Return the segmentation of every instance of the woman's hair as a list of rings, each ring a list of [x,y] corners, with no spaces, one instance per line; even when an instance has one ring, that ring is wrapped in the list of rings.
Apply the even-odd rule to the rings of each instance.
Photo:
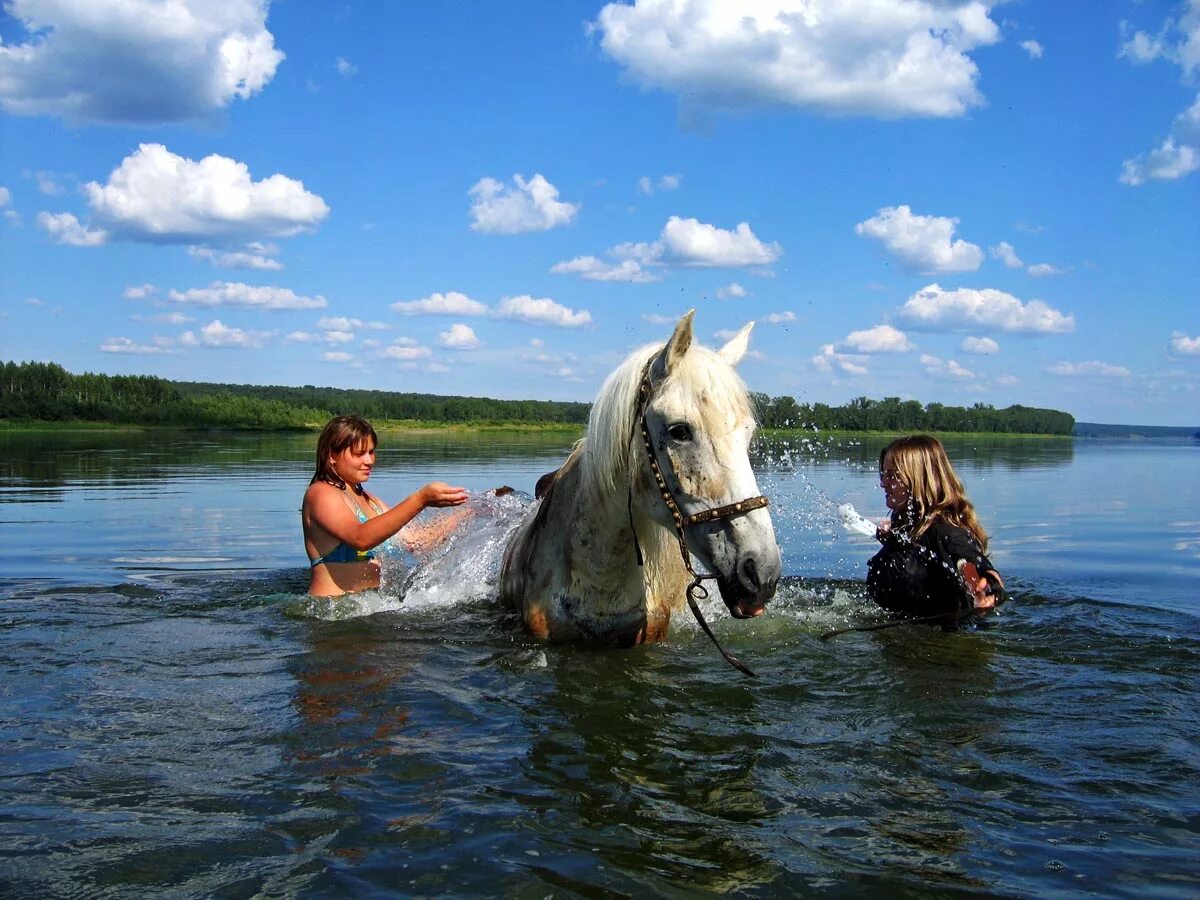
[[[895,476],[907,489],[910,495],[905,508],[892,511],[893,522],[914,528],[913,539],[917,538],[937,519],[968,530],[976,538],[983,553],[987,552],[988,536],[977,519],[973,505],[967,498],[963,486],[938,439],[928,435],[913,435],[894,440],[880,452],[879,474]]]
[[[318,440],[316,452],[316,471],[310,483],[321,481],[343,489],[346,485],[333,469],[330,460],[348,448],[356,448],[370,442],[373,447],[378,443],[376,432],[366,420],[358,416],[350,415],[342,415],[332,419],[324,426]],[[360,486],[356,486],[357,492],[365,493]]]

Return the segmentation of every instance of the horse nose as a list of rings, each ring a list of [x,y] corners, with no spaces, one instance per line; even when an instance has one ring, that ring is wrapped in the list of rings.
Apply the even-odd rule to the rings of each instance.
[[[742,583],[752,594],[757,594],[761,585],[759,577],[757,561],[752,557],[748,557],[742,562],[740,575]]]
[[[780,576],[781,561],[772,555],[748,554],[740,562],[738,568],[738,578],[743,589],[762,603],[773,596]]]

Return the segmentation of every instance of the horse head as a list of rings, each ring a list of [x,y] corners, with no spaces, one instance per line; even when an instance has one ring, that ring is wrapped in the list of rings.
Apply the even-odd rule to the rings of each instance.
[[[760,497],[749,457],[750,443],[757,426],[747,389],[733,369],[747,351],[751,322],[718,351],[693,343],[693,309],[680,320],[667,344],[647,362],[642,387],[640,427],[646,444],[641,481],[646,492],[660,495],[646,498],[647,511],[660,524],[683,535],[688,550],[716,577],[723,601],[736,619],[758,616],[775,591],[783,567],[765,498]]]

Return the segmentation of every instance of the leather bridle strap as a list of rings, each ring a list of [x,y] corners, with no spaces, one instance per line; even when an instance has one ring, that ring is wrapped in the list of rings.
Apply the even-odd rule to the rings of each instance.
[[[667,484],[655,452],[646,422],[645,415],[652,390],[649,372],[653,357],[643,371],[639,389],[638,405],[635,413],[634,428],[640,430],[650,468],[661,496],[671,516],[683,563],[692,578],[686,590],[687,603],[697,621],[727,662],[750,677],[757,677],[755,672],[722,647],[701,612],[695,597],[706,599],[710,594],[701,582],[716,579],[717,575],[697,573],[691,563],[691,555],[687,545],[686,530],[688,526],[730,518],[769,506],[768,498],[760,495],[718,507],[707,509],[685,517]],[[628,511],[638,565],[643,565],[643,557],[633,522],[631,484],[628,495]]]

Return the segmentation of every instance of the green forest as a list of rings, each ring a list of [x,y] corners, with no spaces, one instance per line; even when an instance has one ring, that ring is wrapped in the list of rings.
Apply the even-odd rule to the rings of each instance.
[[[24,422],[84,422],[212,428],[309,429],[318,427],[335,414],[354,413],[376,421],[399,421],[435,425],[584,426],[590,403],[497,399],[315,387],[256,386],[172,381],[150,376],[112,376],[88,373],[77,375],[54,363],[0,363],[0,420]],[[925,431],[1072,435],[1074,417],[1061,411],[1018,406],[997,409],[981,402],[965,408],[889,397],[878,401],[861,396],[842,406],[799,403],[793,397],[752,394],[761,425],[774,429],[817,429],[831,431]]]

